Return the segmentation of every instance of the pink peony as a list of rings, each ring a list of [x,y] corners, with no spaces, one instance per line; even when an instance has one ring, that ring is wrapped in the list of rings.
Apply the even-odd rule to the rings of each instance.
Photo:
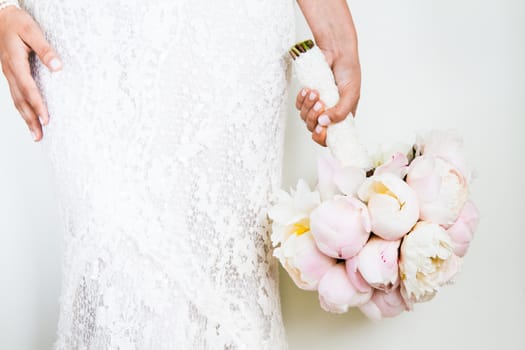
[[[350,263],[347,259],[347,270],[349,270],[349,263],[357,270],[365,281],[374,288],[388,291],[398,286],[399,282],[398,251],[400,246],[401,240],[392,241],[388,241],[376,236],[372,236],[368,242],[354,258],[355,262]]]
[[[374,290],[372,287],[363,277],[359,271],[357,267],[357,255],[345,261],[345,267],[347,275],[350,281],[355,288],[361,293],[368,293]]]
[[[343,313],[348,311],[349,307],[353,307],[361,305],[367,302],[372,297],[372,289],[365,292],[360,292],[351,282],[346,272],[344,264],[338,263],[329,269],[321,279],[318,286],[319,298],[321,307],[326,311],[337,313]]]
[[[320,250],[327,255],[335,258],[346,259],[351,257],[358,253],[368,240],[370,233],[370,220],[366,206],[356,198],[340,195],[336,195],[333,199],[322,202],[318,207],[311,212],[310,217],[310,229]]]
[[[284,268],[298,287],[305,290],[316,290],[320,279],[327,272],[329,268],[336,264],[336,260],[329,257],[319,251],[310,232],[306,232],[299,235],[295,234],[290,236],[281,246],[275,249],[273,254],[278,258]]]
[[[391,173],[396,175],[402,179],[406,174],[408,170],[408,166],[409,160],[406,154],[401,152],[397,152],[392,154],[388,161],[381,165],[376,168],[373,175],[380,175],[384,173]]]
[[[371,320],[378,321],[386,317],[395,317],[404,311],[408,311],[409,309],[404,300],[400,292],[400,288],[399,287],[387,293],[387,292],[379,290],[376,290],[369,301],[358,308]]]
[[[462,258],[466,253],[475,231],[479,222],[479,214],[478,210],[472,201],[467,201],[463,207],[456,221],[447,231],[452,240],[452,244],[454,253]]]

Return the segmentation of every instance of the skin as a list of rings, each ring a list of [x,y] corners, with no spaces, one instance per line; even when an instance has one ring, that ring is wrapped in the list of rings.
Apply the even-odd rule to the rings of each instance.
[[[326,146],[326,132],[328,124],[338,122],[344,119],[350,114],[355,115],[360,96],[361,80],[361,72],[358,51],[357,35],[350,11],[346,0],[296,0],[313,34],[315,42],[325,56],[333,72],[340,96],[338,103],[327,109],[317,90],[304,87],[298,93],[296,99],[296,108],[300,111],[300,115],[309,131],[312,132],[312,139],[322,146]],[[325,117],[319,119],[324,113],[329,119]]]
[[[39,26],[28,13],[12,5],[0,11],[0,60],[2,67],[2,71],[7,80],[14,105],[26,123],[33,136],[33,141],[40,141],[43,136],[43,125],[49,124],[49,115],[39,90],[31,74],[29,62],[29,55],[33,50],[40,60],[52,71],[60,70],[62,65],[56,52],[46,40]]]
[[[355,116],[360,95],[361,73],[358,54],[356,30],[346,0],[296,0],[311,29],[316,43],[324,54],[333,72],[340,96],[338,103],[331,108],[327,109],[317,90],[304,87],[296,96],[296,106],[307,128],[312,134],[312,140],[326,147],[326,125],[343,120],[351,113]],[[62,64],[55,50],[46,40],[39,26],[28,13],[12,5],[0,11],[0,60],[3,72],[8,82],[13,102],[32,134],[34,141],[40,141],[43,137],[43,126],[49,124],[49,116],[47,108],[31,74],[29,63],[29,55],[33,50],[38,58],[53,72],[62,69]],[[324,113],[327,117],[321,117]]]

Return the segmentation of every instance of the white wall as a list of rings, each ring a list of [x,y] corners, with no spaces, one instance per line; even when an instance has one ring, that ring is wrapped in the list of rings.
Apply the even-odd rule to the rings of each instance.
[[[344,315],[329,314],[319,308],[316,293],[296,290],[283,270],[281,276],[283,310],[291,349],[449,349],[525,349],[525,276],[522,255],[525,245],[523,214],[525,193],[522,179],[525,144],[521,135],[525,130],[525,68],[525,3],[519,0],[487,1],[418,0],[378,1],[350,0],[350,5],[358,28],[363,76],[362,96],[357,116],[363,139],[371,146],[379,142],[408,139],[419,129],[458,128],[464,136],[467,155],[479,175],[472,188],[472,195],[481,212],[482,217],[477,234],[455,286],[446,288],[430,303],[418,305],[414,312],[375,324],[366,320],[357,310]],[[59,288],[59,243],[55,197],[49,170],[40,148],[32,142],[26,127],[12,106],[5,81],[1,80],[0,87],[0,165],[0,348],[18,350],[49,349],[54,338]],[[290,103],[284,178],[285,189],[294,184],[299,176],[314,182],[314,161],[318,146],[310,140],[310,135]],[[298,11],[297,40],[308,37],[306,25]],[[294,81],[290,91],[291,102],[299,88]]]
[[[40,147],[32,141],[27,127],[12,105],[5,78],[0,83],[0,119],[2,123],[0,130],[0,349],[25,350],[49,349],[53,341],[56,326],[60,277],[60,255],[56,203],[50,170]]]

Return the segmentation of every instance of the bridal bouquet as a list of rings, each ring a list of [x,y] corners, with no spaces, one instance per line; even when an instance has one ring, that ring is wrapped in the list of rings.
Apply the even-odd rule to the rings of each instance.
[[[462,140],[455,132],[434,130],[417,136],[415,144],[398,144],[392,147],[383,147],[381,152],[371,157],[359,141],[352,115],[344,120],[328,126],[326,143],[329,151],[322,154],[317,161],[318,181],[312,190],[302,178],[289,193],[283,190],[277,192],[268,211],[272,224],[271,238],[275,256],[299,288],[318,292],[321,307],[328,312],[342,313],[353,307],[357,307],[372,320],[395,316],[406,310],[412,310],[414,304],[432,299],[442,286],[452,283],[460,268],[479,220],[478,210],[469,198],[469,185],[473,177],[462,156]],[[317,89],[328,107],[334,105],[339,98],[332,74],[322,53],[309,39],[296,45],[291,50],[297,75],[302,84]]]

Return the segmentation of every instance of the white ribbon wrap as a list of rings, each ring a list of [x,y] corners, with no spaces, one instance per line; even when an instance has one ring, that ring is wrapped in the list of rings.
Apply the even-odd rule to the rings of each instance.
[[[339,94],[332,71],[329,66],[323,53],[316,45],[314,47],[305,52],[300,54],[293,62],[295,67],[296,75],[302,85],[317,90],[328,108],[332,107],[339,101]],[[365,170],[369,170],[373,167],[371,159],[367,152],[366,148],[359,142],[353,116],[351,113],[342,122],[332,123],[327,127],[327,132],[326,143],[332,154],[336,158],[341,162],[343,166],[354,166]]]

